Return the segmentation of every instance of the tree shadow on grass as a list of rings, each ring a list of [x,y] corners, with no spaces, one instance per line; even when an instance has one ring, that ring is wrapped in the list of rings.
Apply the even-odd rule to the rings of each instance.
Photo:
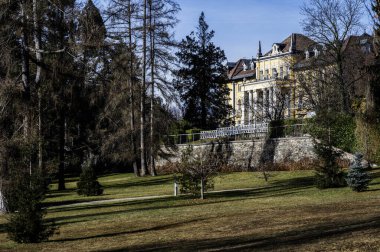
[[[139,186],[144,187],[160,185],[164,185],[174,180],[170,176],[165,178],[161,178],[152,180],[147,180],[131,182],[119,183],[115,183],[111,185],[102,185],[105,190],[109,189],[124,188]],[[101,198],[94,199],[88,198],[83,198],[68,200],[64,200],[57,202],[44,202],[44,207],[50,207],[66,205],[78,203],[88,202],[100,200],[106,200],[111,198],[107,198],[107,194],[103,194]],[[67,189],[63,191],[53,190],[48,192],[46,198],[50,199],[64,196],[68,196],[77,190],[75,189]]]
[[[225,202],[230,200],[225,200],[222,198],[234,197],[238,200],[243,200],[240,198],[248,199],[259,198],[274,197],[297,193],[309,188],[313,187],[313,177],[301,177],[279,182],[274,182],[270,185],[267,186],[244,190],[235,190],[216,192],[211,192],[207,193],[207,199],[211,199],[216,200],[220,198],[222,200],[210,202],[206,200],[197,202],[198,205]],[[101,208],[110,208],[126,206],[153,204],[160,203],[178,202],[178,200],[184,200],[195,199],[192,195],[183,195],[179,197],[172,197],[158,198],[139,200],[135,200],[113,203],[103,203],[91,205],[77,206],[70,206],[49,210],[49,212],[62,212],[94,209]],[[171,205],[167,207],[180,207],[183,205]],[[186,203],[185,206],[189,206]]]
[[[272,251],[280,248],[283,250],[287,248],[291,250],[300,245],[307,244],[320,239],[330,239],[355,232],[374,230],[380,230],[380,217],[372,217],[361,221],[350,221],[327,223],[323,223],[316,225],[309,226],[305,228],[298,228],[287,231],[275,233],[272,235],[258,237],[256,236],[242,236],[213,239],[187,240],[182,240],[162,243],[162,242],[126,247],[116,249],[102,250],[115,252],[122,251],[207,251]]]
[[[272,182],[269,186],[255,188],[244,190],[229,190],[218,192],[211,192],[207,193],[207,198],[239,197],[241,196],[264,197],[272,197],[272,196],[288,194],[290,192],[292,193],[313,187],[314,179],[311,175],[307,177],[294,178],[283,181]],[[195,197],[188,195],[182,195],[176,198],[174,197],[157,198],[141,200],[134,200],[122,202],[114,203],[103,203],[91,205],[79,206],[69,206],[50,210],[50,212],[73,211],[84,209],[103,208],[129,205],[138,204],[155,203],[162,202],[175,201],[179,199],[191,199]],[[77,204],[77,201],[73,202]]]
[[[77,212],[83,210],[96,210],[91,213],[85,213],[69,216],[65,216],[54,218],[54,221],[60,224],[68,224],[73,221],[78,222],[82,219],[82,221],[88,221],[98,217],[117,214],[124,214],[136,211],[147,211],[156,210],[181,208],[208,205],[217,204],[228,202],[239,201],[253,199],[280,197],[295,194],[312,187],[312,178],[307,177],[292,179],[282,183],[277,182],[270,186],[242,191],[230,191],[211,193],[207,193],[207,199],[202,201],[189,201],[189,199],[195,199],[190,196],[182,196],[178,198],[172,197],[130,201],[114,203],[109,203],[81,206],[71,206],[49,210],[50,213],[57,212]],[[119,209],[123,207],[128,209]],[[103,211],[107,209],[110,211]],[[117,208],[115,210],[111,208]]]
[[[371,176],[373,179],[378,178],[380,177],[380,171],[374,172],[372,170],[371,175]]]
[[[74,241],[90,239],[99,238],[112,237],[120,235],[132,234],[136,233],[140,233],[152,231],[157,231],[169,229],[187,225],[193,223],[204,221],[212,219],[216,219],[219,217],[213,217],[209,218],[199,218],[185,221],[156,226],[153,227],[134,230],[125,231],[121,232],[108,233],[90,236],[81,237],[75,238],[68,238],[55,240],[51,240],[48,242],[63,242]]]
[[[6,232],[6,224],[4,223],[5,224],[0,224],[0,233],[2,233]]]
[[[130,187],[143,186],[143,187],[148,186],[152,186],[168,184],[170,182],[174,182],[173,178],[169,177],[163,177],[165,178],[160,178],[148,180],[144,180],[138,181],[128,182],[116,183],[108,185],[103,185],[103,186],[105,189],[110,188],[126,188]]]
[[[68,196],[72,194],[73,190],[69,190],[71,191],[55,192],[52,193],[52,192],[47,193],[46,198],[55,198],[64,196]]]
[[[207,198],[228,197],[241,197],[260,198],[278,196],[282,196],[290,194],[300,193],[305,190],[314,187],[314,178],[311,176],[307,177],[294,178],[284,181],[280,181],[272,182],[270,185],[263,187],[241,191],[241,190],[220,192],[214,193],[207,194]]]
[[[95,199],[87,198],[79,198],[77,199],[69,200],[65,200],[57,202],[44,202],[43,205],[44,208],[55,207],[63,206],[73,204],[81,203],[94,202],[102,200],[106,200],[110,198],[99,198]]]
[[[88,213],[82,214],[78,214],[71,216],[65,216],[48,219],[50,221],[55,221],[58,225],[70,224],[74,223],[83,222],[99,219],[99,217],[113,215],[123,214],[124,215],[133,212],[139,212],[156,210],[169,209],[182,208],[194,206],[196,204],[189,202],[185,202],[180,205],[167,205],[162,204],[157,206],[157,202],[153,203],[154,202],[149,202],[143,201],[145,202],[137,202],[133,203],[129,202],[121,203],[114,204],[101,207],[97,206],[90,206],[94,209],[98,208],[98,210],[110,207],[131,207],[127,209],[118,210],[114,210],[110,209],[110,211],[98,212]],[[203,205],[219,203],[222,201],[216,202],[211,202],[205,201],[201,203],[196,205]],[[142,206],[139,204],[143,204]]]

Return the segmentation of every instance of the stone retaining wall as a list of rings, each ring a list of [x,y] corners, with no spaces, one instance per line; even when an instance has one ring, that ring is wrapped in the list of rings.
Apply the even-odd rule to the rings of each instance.
[[[264,163],[268,162],[278,164],[289,162],[298,162],[304,160],[316,160],[316,154],[314,153],[313,140],[309,137],[295,137],[293,138],[265,139],[261,139],[227,142],[215,142],[193,145],[194,154],[196,155],[206,149],[210,150],[214,147],[214,151],[219,151],[224,154],[229,164],[250,168],[255,167],[260,163]],[[175,149],[164,148],[164,152],[167,154],[165,158],[161,157],[156,160],[157,167],[165,165],[169,163],[174,163],[180,161],[182,151],[189,147],[186,145],[177,145]],[[346,159],[350,162],[353,158],[351,154],[345,153],[342,159]]]

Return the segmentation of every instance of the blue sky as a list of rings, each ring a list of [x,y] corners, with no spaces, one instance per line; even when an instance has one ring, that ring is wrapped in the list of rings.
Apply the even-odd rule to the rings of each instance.
[[[214,43],[225,51],[228,61],[235,61],[241,58],[250,58],[256,55],[259,39],[262,43],[263,51],[267,51],[276,42],[280,42],[292,33],[302,33],[300,22],[302,18],[300,14],[300,7],[304,0],[177,0],[182,9],[178,16],[180,22],[176,29],[176,38],[179,40],[183,38],[196,28],[200,12],[205,11],[206,19],[211,29],[215,31]],[[95,0],[94,2],[104,6],[104,3],[108,0]]]
[[[256,55],[259,40],[262,41],[264,51],[268,50],[274,42],[280,42],[293,32],[301,32],[300,23],[299,7],[302,3],[302,0],[179,0],[182,10],[179,16],[181,21],[176,32],[177,37],[181,38],[194,29],[201,11],[205,11],[206,19],[211,29],[215,30],[215,35],[214,42],[224,50],[229,61],[235,61],[240,58],[244,57],[249,58]]]

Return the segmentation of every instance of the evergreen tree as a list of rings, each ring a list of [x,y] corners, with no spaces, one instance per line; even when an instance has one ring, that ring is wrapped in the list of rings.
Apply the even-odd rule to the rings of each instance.
[[[93,158],[89,158],[83,165],[82,172],[79,180],[77,183],[78,191],[76,192],[80,195],[91,196],[95,196],[103,194],[103,190],[102,187],[98,181],[97,178],[94,168],[94,162]]]
[[[343,153],[335,148],[339,140],[338,134],[334,131],[334,126],[336,123],[339,114],[328,109],[328,110],[321,111],[312,120],[310,126],[310,132],[314,139],[314,150],[318,157],[319,162],[315,168],[316,173],[315,176],[315,183],[317,188],[321,189],[345,186],[344,173],[337,163],[342,154]]]
[[[19,243],[34,243],[47,240],[54,232],[55,228],[54,224],[45,222],[44,218],[46,211],[42,207],[42,202],[45,197],[46,187],[44,177],[37,172],[31,175],[22,171],[16,171],[18,170],[12,172],[12,183],[6,192],[10,194],[7,198],[10,202],[7,203],[8,210],[13,212],[9,216],[9,223],[7,223],[7,231],[10,238],[11,239]]]
[[[316,152],[321,162],[315,169],[316,172],[315,177],[315,183],[317,188],[322,189],[338,187],[345,186],[344,175],[343,171],[341,169],[338,165],[337,161],[341,154],[339,151],[335,150],[331,144],[317,143],[314,146]]]
[[[184,103],[184,118],[193,124],[193,126],[205,129],[211,129],[216,127],[222,123],[228,115],[230,108],[227,101],[229,90],[226,83],[226,70],[222,63],[226,60],[224,52],[211,41],[214,36],[214,31],[209,31],[209,27],[205,20],[205,16],[202,11],[196,33],[193,32],[181,41],[177,55],[181,67],[176,74],[176,87]]]
[[[130,131],[129,136],[129,143],[131,150],[128,154],[131,154],[131,160],[135,176],[140,176],[138,148],[139,143],[137,142],[138,138],[137,111],[139,104],[137,103],[139,95],[137,95],[139,90],[139,81],[140,69],[136,66],[138,61],[137,54],[137,45],[139,28],[137,19],[140,5],[136,2],[131,0],[123,1],[125,0],[112,0],[108,8],[107,13],[111,22],[107,26],[112,39],[121,41],[119,43],[124,42],[127,48],[129,63],[123,67],[123,73],[119,73],[127,79],[122,81],[126,87],[127,92],[124,92],[126,96],[124,100],[128,101],[127,106],[122,110],[128,110],[129,112],[128,116],[129,118],[125,125],[129,124]],[[112,69],[112,74],[111,79],[115,74],[115,69]],[[125,53],[121,53],[116,59],[115,63],[118,57],[123,57]],[[117,51],[118,46],[114,47]]]
[[[373,76],[371,82],[371,88],[370,92],[372,95],[374,104],[374,111],[370,111],[378,123],[380,116],[380,0],[373,0],[372,7],[374,19],[374,42],[375,60],[374,64],[370,67],[370,71]]]
[[[367,189],[370,181],[371,181],[371,179],[369,175],[364,169],[362,162],[363,155],[359,153],[355,154],[355,159],[353,163],[351,165],[346,179],[347,183],[352,189],[354,191],[359,192],[363,191]]]

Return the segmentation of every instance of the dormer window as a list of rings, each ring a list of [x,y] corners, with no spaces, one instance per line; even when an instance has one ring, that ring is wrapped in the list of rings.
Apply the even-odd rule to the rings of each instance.
[[[325,55],[327,51],[327,49],[326,44],[325,46],[324,44],[322,50]]]
[[[272,48],[272,54],[278,54],[278,45],[274,44]]]
[[[319,50],[316,48],[314,48],[314,56],[317,57],[319,56]]]
[[[247,66],[244,62],[243,65],[243,71],[247,71]]]
[[[254,70],[254,62],[252,60],[250,63],[250,70]]]

